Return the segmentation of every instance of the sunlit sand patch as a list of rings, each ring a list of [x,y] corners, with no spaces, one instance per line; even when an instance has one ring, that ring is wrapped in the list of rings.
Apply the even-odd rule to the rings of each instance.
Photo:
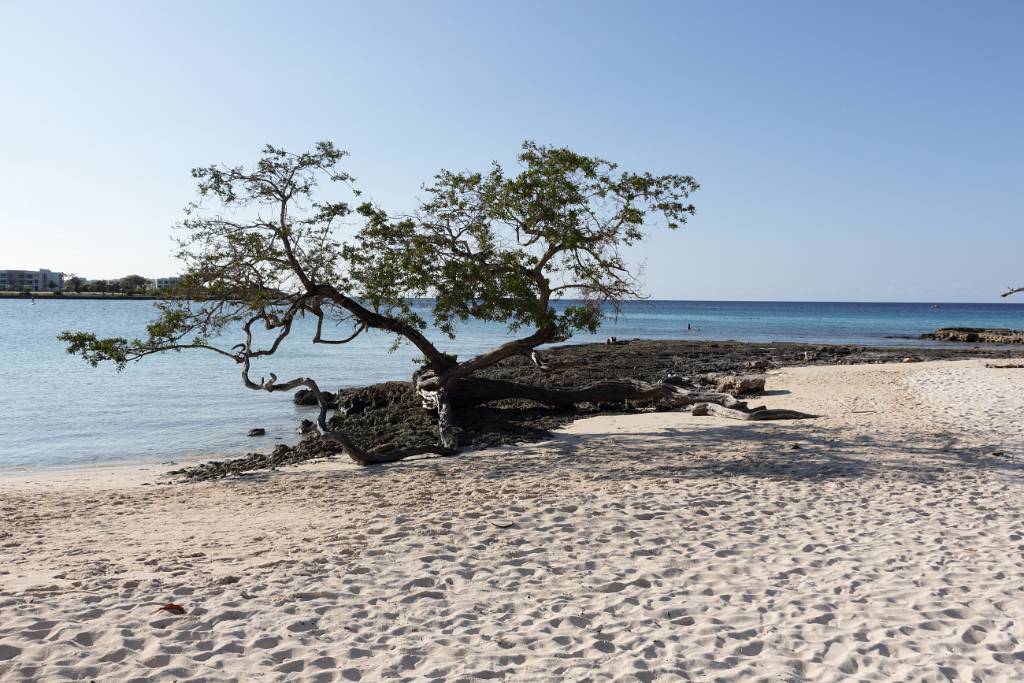
[[[393,677],[548,681],[599,678],[610,680],[1018,680],[1024,657],[1024,482],[1021,461],[989,451],[1013,448],[1004,410],[1024,409],[1024,371],[985,369],[979,360],[953,363],[799,368],[771,375],[767,403],[822,415],[813,421],[755,424],[677,413],[600,417],[577,422],[547,443],[365,470],[338,461],[282,470],[272,476],[187,485],[152,485],[157,470],[22,476],[1,480],[0,679],[371,680]],[[157,609],[168,602],[183,606],[184,615]]]

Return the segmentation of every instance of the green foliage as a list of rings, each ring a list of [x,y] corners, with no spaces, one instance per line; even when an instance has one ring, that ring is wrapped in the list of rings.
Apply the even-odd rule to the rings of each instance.
[[[84,332],[71,332],[67,331],[58,335],[58,339],[66,344],[66,351],[70,354],[80,356],[94,368],[102,361],[114,362],[118,370],[122,370],[131,358],[131,350],[134,344],[121,337],[101,339],[92,333]],[[134,345],[141,345],[141,340],[135,340]]]
[[[94,280],[81,285],[81,291],[92,292],[105,292],[110,291],[110,283],[105,280]]]
[[[602,320],[602,306],[641,296],[639,285],[620,250],[642,240],[648,228],[678,229],[695,211],[687,199],[699,186],[690,176],[623,172],[613,163],[562,148],[523,143],[519,173],[507,174],[497,162],[486,172],[440,172],[424,190],[427,196],[414,216],[393,217],[375,205],[320,197],[322,184],[341,188],[358,198],[352,177],[338,167],[347,154],[324,141],[308,152],[294,154],[269,145],[253,167],[214,165],[193,169],[200,198],[187,206],[177,254],[186,267],[179,282],[158,305],[158,316],[147,328],[146,339],[100,338],[89,332],[64,332],[60,337],[69,351],[93,365],[109,360],[119,368],[156,352],[200,348],[217,352],[241,364],[247,374],[250,359],[275,352],[298,315],[317,316],[316,343],[344,343],[350,339],[321,339],[321,324],[354,325],[355,335],[368,328],[380,329],[413,343],[424,355],[426,368],[453,378],[548,342],[567,339],[578,330],[596,331]],[[510,331],[530,329],[528,336],[463,363],[437,349],[421,332],[428,324],[409,304],[412,297],[435,297],[432,323],[453,338],[459,322],[474,318],[505,323]],[[148,284],[144,277],[129,276],[117,282],[90,282],[88,289],[134,291]],[[363,223],[353,242],[342,244],[334,232],[341,221],[358,217]],[[272,345],[261,349],[254,346],[252,325],[277,332]],[[241,330],[245,341],[227,350],[214,345],[224,334]],[[574,304],[555,310],[553,300],[572,299]],[[245,375],[248,387],[260,388]]]
[[[106,359],[119,367],[155,352],[188,348],[208,348],[237,359],[237,354],[212,347],[210,342],[229,328],[234,330],[255,319],[270,330],[284,325],[280,312],[307,298],[312,283],[341,284],[339,246],[332,234],[336,222],[352,213],[347,201],[316,201],[313,194],[323,180],[350,185],[353,178],[336,167],[346,154],[325,141],[310,152],[295,154],[267,145],[257,163],[251,168],[214,165],[193,169],[192,175],[197,181],[199,199],[186,207],[186,217],[178,227],[182,233],[177,254],[186,266],[179,283],[165,293],[169,300],[158,303],[159,316],[148,326],[146,340],[100,339],[88,333],[66,333],[60,337],[71,351],[94,365]],[[115,287],[130,292],[148,285],[148,280],[137,275],[120,279]],[[114,288],[109,282],[96,282],[96,291],[108,291]]]
[[[695,211],[686,200],[699,187],[691,176],[620,172],[615,164],[566,149],[526,142],[519,157],[523,170],[510,176],[496,162],[487,173],[442,171],[425,190],[428,196],[416,216],[395,219],[368,203],[357,208],[367,222],[352,245],[346,245],[342,255],[350,265],[350,279],[358,294],[377,305],[400,308],[409,296],[435,296],[434,323],[449,336],[454,336],[457,323],[472,318],[504,322],[512,332],[527,325],[540,329],[553,325],[560,340],[579,330],[595,331],[601,322],[601,305],[640,296],[637,283],[619,250],[642,239],[647,228],[659,225],[675,230]],[[558,314],[551,305],[553,297],[582,300]]]
[[[185,232],[177,254],[188,268],[176,289],[180,295],[196,298],[238,300],[257,311],[307,289],[313,283],[341,284],[339,246],[332,233],[339,221],[353,213],[347,201],[316,201],[313,196],[323,180],[352,186],[352,177],[337,167],[347,153],[323,141],[310,152],[292,154],[269,145],[264,148],[262,157],[252,168],[211,166],[193,169],[192,174],[197,181],[200,200],[187,206],[185,219],[178,227]],[[212,201],[220,210],[206,211],[206,204]]]
[[[135,274],[123,277],[118,282],[118,283],[122,291],[129,293],[135,292],[140,290],[144,290],[150,286],[150,280],[142,276]]]

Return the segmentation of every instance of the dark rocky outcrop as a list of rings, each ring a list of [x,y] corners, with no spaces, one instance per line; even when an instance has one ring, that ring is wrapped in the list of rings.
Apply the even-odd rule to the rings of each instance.
[[[1019,355],[1019,350],[939,347],[915,348],[870,348],[846,345],[761,344],[732,342],[660,341],[633,340],[627,346],[602,344],[568,345],[540,352],[549,370],[542,373],[529,358],[513,357],[480,373],[479,377],[537,384],[552,387],[579,387],[607,379],[630,378],[654,384],[671,375],[676,386],[714,388],[720,376],[750,375],[757,371],[785,366],[901,362],[909,356],[926,360],[980,358],[1007,358]],[[392,445],[413,446],[437,443],[436,415],[424,409],[410,382],[395,381],[354,389],[342,389],[336,394],[337,409],[330,419],[332,428],[342,430],[364,448],[386,449]],[[553,408],[522,400],[507,400],[453,411],[460,445],[467,450],[548,439],[551,431],[587,415],[660,410],[664,406],[632,404],[582,405],[573,410]],[[279,445],[270,453],[252,453],[237,459],[206,463],[171,473],[186,480],[205,480],[330,457],[341,450],[337,443],[322,441],[315,431],[294,447]]]
[[[296,405],[303,406],[312,407],[317,405],[317,400],[313,392],[308,389],[300,389],[293,394],[293,401]],[[332,408],[336,402],[336,394],[326,391],[323,392]]]
[[[920,339],[965,343],[1016,344],[1024,344],[1024,330],[1013,330],[1002,328],[983,328],[954,327],[950,328],[940,328],[934,332],[921,335]]]

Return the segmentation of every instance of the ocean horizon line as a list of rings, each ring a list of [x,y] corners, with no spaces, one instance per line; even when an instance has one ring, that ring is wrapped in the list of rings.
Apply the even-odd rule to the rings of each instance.
[[[882,300],[774,299],[707,299],[701,298],[681,299],[648,297],[622,300],[620,305],[631,305],[647,303],[726,304],[812,304],[835,305],[918,305],[941,306],[981,306],[994,305],[1024,308],[1024,301],[1003,300],[997,294],[993,301],[890,300]],[[26,294],[10,292],[0,292],[0,300],[24,300],[28,299],[62,301],[141,301],[170,300],[174,298],[148,295],[105,294],[80,294],[67,292],[56,295],[49,292],[35,292]],[[435,297],[409,297],[408,301],[433,301]],[[578,299],[552,299],[553,302],[579,302],[584,300]]]

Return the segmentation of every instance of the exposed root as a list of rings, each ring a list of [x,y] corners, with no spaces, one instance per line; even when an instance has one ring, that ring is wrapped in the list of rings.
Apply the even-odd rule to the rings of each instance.
[[[818,416],[787,409],[769,409],[761,407],[747,411],[735,408],[730,408],[712,403],[699,403],[693,406],[691,413],[696,416],[703,416],[712,415],[746,421],[763,421],[813,418]]]
[[[243,381],[248,388],[270,392],[287,391],[303,386],[309,389],[315,397],[320,408],[316,424],[322,438],[340,445],[344,453],[357,464],[363,466],[395,462],[418,455],[431,454],[446,456],[454,455],[457,451],[454,426],[451,421],[451,410],[447,395],[443,390],[425,394],[437,409],[439,416],[439,430],[442,443],[438,446],[433,445],[419,446],[382,451],[376,449],[364,450],[352,441],[344,432],[330,429],[327,420],[327,413],[331,402],[314,379],[306,377],[298,378],[285,382],[278,382],[275,374],[271,373],[269,379],[254,383],[249,377],[249,361],[247,356],[243,362]]]
[[[748,407],[747,403],[728,393],[688,390],[670,381],[653,384],[631,379],[604,380],[579,388],[554,388],[499,380],[469,377],[452,381],[452,393],[460,405],[475,405],[503,399],[527,399],[562,408],[573,408],[579,404],[638,402],[658,403],[679,407],[692,406],[693,415],[714,415],[747,421],[759,421],[810,418],[814,416],[796,411]],[[452,415],[452,401],[443,376],[430,374],[419,377],[417,389],[425,408],[437,411],[439,444],[399,448],[380,447],[366,450],[354,443],[345,432],[330,429],[327,419],[330,400],[313,379],[304,377],[280,383],[274,374],[255,383],[248,376],[249,364],[247,356],[243,362],[243,380],[249,388],[271,392],[288,391],[304,385],[314,395],[320,408],[316,424],[322,438],[340,445],[343,452],[354,462],[363,466],[396,462],[413,456],[429,454],[448,456],[458,453],[457,435]]]

